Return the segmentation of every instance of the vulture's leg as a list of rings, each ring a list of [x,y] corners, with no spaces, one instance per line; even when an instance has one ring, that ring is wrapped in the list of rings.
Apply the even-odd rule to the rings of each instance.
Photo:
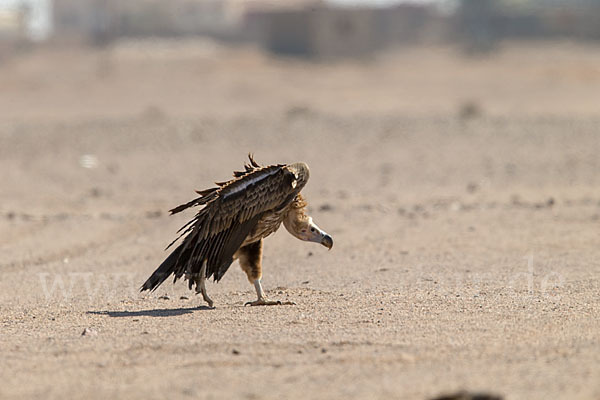
[[[255,287],[257,294],[257,300],[252,302],[247,302],[245,305],[257,306],[262,305],[271,305],[294,304],[290,302],[273,301],[266,298],[261,284],[262,270],[262,239],[239,249],[237,253],[241,267],[247,275],[248,279]]]
[[[208,303],[209,307],[213,308],[213,302],[210,298],[207,293],[205,284],[206,278],[206,260],[204,260],[201,268],[200,275],[200,279],[199,284],[197,281],[196,288],[196,293],[201,293],[203,297],[204,300]]]

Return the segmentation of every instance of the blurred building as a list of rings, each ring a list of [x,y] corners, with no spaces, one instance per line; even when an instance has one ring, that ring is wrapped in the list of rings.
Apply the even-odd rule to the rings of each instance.
[[[241,42],[252,43],[274,53],[322,59],[346,57],[361,58],[380,50],[398,46],[440,42],[450,43],[457,42],[472,51],[490,51],[503,39],[513,40],[564,37],[585,40],[600,39],[600,0],[457,0],[458,6],[453,14],[441,12],[435,3],[404,3],[379,7],[370,6],[367,1],[360,6],[346,7],[334,6],[324,0],[65,0],[53,0],[53,39],[60,41],[82,41],[101,44],[123,37],[165,36],[169,37],[202,35],[228,42]]]
[[[371,52],[376,44],[375,29],[375,15],[371,10],[361,9],[332,9],[316,4],[312,7],[297,9],[275,9],[251,11],[246,15],[243,33],[245,40],[252,42],[276,54],[292,55],[308,57],[330,58],[343,56],[348,57],[358,57],[363,56]]]
[[[17,10],[0,10],[0,39],[4,40],[17,38],[21,36],[23,31],[23,17],[21,13]]]
[[[541,23],[545,36],[558,37],[568,37],[573,39],[594,40],[600,40],[600,1],[580,0],[575,0],[567,6],[563,5],[558,5],[554,7],[549,7],[545,9],[541,16]]]
[[[0,61],[5,56],[23,46],[28,40],[26,24],[28,9],[24,7],[11,9],[0,9]]]
[[[247,13],[244,22],[243,37],[274,53],[309,57],[321,59],[334,58],[361,58],[381,49],[404,44],[418,44],[432,38],[431,32],[437,31],[432,26],[439,25],[442,18],[431,5],[406,4],[386,8],[364,7],[330,7],[323,3],[314,3],[309,7],[294,9],[278,9],[254,10]]]
[[[277,54],[291,54],[320,58],[361,57],[383,47],[401,43],[415,43],[421,40],[434,14],[434,7],[427,5],[399,5],[387,8],[361,7],[346,8],[329,6],[321,0],[161,0],[53,0],[53,39],[61,41],[90,41],[94,43],[105,43],[121,37],[203,35],[230,41],[251,42]]]
[[[507,39],[544,39],[561,37],[582,40],[600,40],[600,1],[592,0],[461,0],[454,24],[458,39],[469,49],[475,51],[483,51],[492,49],[499,41]]]
[[[91,40],[96,43],[101,43],[127,36],[175,36],[198,35],[229,36],[234,29],[235,21],[229,9],[229,3],[221,0],[131,0],[127,1],[111,0],[53,0],[53,16],[54,38],[60,40]]]

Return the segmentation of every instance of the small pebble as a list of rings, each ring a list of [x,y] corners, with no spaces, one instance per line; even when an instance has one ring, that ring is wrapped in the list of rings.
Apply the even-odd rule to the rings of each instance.
[[[477,191],[479,187],[478,186],[476,183],[470,182],[469,184],[468,182],[466,189],[468,193],[473,193]]]
[[[84,154],[80,156],[79,162],[80,166],[87,169],[92,169],[97,167],[99,163],[98,159],[95,155],[91,154]]]
[[[160,210],[154,210],[152,211],[147,211],[145,215],[146,217],[150,219],[157,218],[161,217],[162,213]]]
[[[319,207],[319,211],[325,212],[334,210],[333,209],[333,206],[327,203],[324,204],[323,204]]]
[[[94,330],[90,328],[85,328],[81,334],[83,336],[97,336],[97,332]]]

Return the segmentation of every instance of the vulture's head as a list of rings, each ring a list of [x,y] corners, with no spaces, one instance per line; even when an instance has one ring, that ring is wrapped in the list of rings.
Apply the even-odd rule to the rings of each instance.
[[[283,222],[287,230],[294,236],[301,240],[306,241],[315,242],[321,244],[329,249],[331,249],[333,245],[333,240],[331,236],[317,226],[310,217],[305,214],[305,209],[306,203],[299,193],[292,204],[289,212]]]
[[[305,218],[295,222],[294,224],[295,228],[292,234],[301,240],[319,243],[331,250],[333,244],[333,240],[331,236],[324,231],[319,228],[313,221],[311,217],[305,217]]]

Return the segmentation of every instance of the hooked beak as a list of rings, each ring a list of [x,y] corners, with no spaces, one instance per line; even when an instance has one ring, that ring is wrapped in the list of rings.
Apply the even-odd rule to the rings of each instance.
[[[333,241],[332,237],[328,234],[325,234],[322,239],[320,243],[324,246],[328,248],[330,251],[333,246]]]
[[[313,242],[319,243],[329,249],[331,249],[333,245],[333,240],[331,236],[324,231],[319,228],[312,220],[312,218],[309,218],[309,228],[306,236],[301,238],[301,239]]]

